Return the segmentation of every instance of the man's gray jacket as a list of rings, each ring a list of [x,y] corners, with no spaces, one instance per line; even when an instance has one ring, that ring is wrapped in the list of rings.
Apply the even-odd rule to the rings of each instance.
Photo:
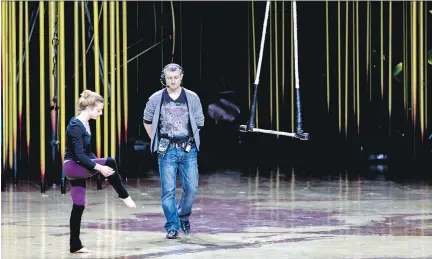
[[[144,111],[143,117],[143,121],[146,125],[151,123],[152,127],[151,145],[151,152],[156,152],[158,145],[158,128],[160,113],[163,92],[168,90],[165,88],[156,92],[150,96],[146,104]],[[197,150],[199,150],[200,142],[199,130],[204,126],[204,116],[202,107],[200,99],[196,93],[183,87],[182,88],[185,92],[187,101],[190,121],[192,132]]]

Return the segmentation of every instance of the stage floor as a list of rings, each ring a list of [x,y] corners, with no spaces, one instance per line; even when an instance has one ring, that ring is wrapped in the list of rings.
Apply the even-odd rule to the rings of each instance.
[[[159,201],[160,189],[157,176],[128,181],[127,187],[138,206],[135,210],[127,208],[116,196],[114,190],[106,183],[101,191],[96,191],[96,182],[92,180],[88,182],[87,200],[82,222],[81,239],[86,247],[94,252],[88,255],[69,254],[69,219],[71,204],[69,189],[66,195],[61,195],[59,188],[49,190],[42,196],[36,183],[26,183],[14,187],[10,185],[1,197],[1,258],[122,258],[126,259],[139,258],[248,258],[308,258],[338,259],[343,258],[432,258],[432,200],[431,186],[420,183],[403,184],[382,180],[348,180],[345,174],[324,179],[301,179],[290,172],[273,171],[265,175],[254,172],[249,175],[234,171],[224,170],[201,176],[199,190],[191,219],[191,235],[182,235],[178,240],[166,240],[163,225],[165,221]]]

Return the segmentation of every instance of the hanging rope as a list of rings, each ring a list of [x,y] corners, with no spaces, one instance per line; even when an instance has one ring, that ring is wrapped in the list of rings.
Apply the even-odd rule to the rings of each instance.
[[[299,78],[298,59],[298,45],[297,26],[297,10],[296,1],[293,1],[293,32],[294,40],[293,38],[294,52],[294,59],[295,83],[295,87],[296,89],[300,88],[299,82]]]
[[[262,31],[262,35],[261,39],[259,56],[256,76],[254,84],[257,85],[259,84],[259,80],[262,62],[263,53],[265,40],[267,28],[268,19],[270,6],[270,1],[267,1],[265,13],[264,22]]]
[[[172,22],[173,30],[172,39],[173,37],[172,46],[171,63],[174,63],[175,47],[176,32],[175,23],[175,17],[173,1],[170,1],[171,5]]]
[[[58,17],[57,13],[55,17],[54,28],[54,32],[52,42],[53,47],[54,51],[53,56],[53,67],[52,71],[51,71],[54,78],[54,95],[52,99],[53,103],[52,107],[49,108],[53,109],[56,113],[56,131],[53,135],[52,133],[52,138],[51,145],[53,145],[53,152],[56,150],[54,150],[55,146],[59,144],[58,135],[59,127],[58,112],[59,108],[58,103],[58,84],[57,80],[58,70],[57,66],[58,52],[58,46],[59,42],[58,33]],[[54,160],[55,158],[55,153],[53,153],[53,158]]]

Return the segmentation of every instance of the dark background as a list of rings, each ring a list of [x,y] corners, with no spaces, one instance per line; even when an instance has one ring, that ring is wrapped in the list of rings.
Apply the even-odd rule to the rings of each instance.
[[[388,96],[380,97],[380,18],[384,19],[385,93],[388,93],[388,2],[384,3],[383,17],[380,16],[380,2],[371,2],[372,39],[371,43],[372,77],[368,80],[366,66],[366,2],[359,2],[359,28],[361,124],[358,135],[352,108],[352,93],[349,89],[349,100],[348,132],[346,136],[338,131],[337,66],[337,2],[329,2],[330,67],[331,109],[327,111],[326,90],[326,2],[298,2],[298,27],[299,65],[303,130],[311,134],[311,140],[305,141],[271,135],[238,132],[238,126],[247,122],[249,116],[248,91],[254,80],[252,69],[252,23],[250,2],[173,2],[176,31],[175,53],[171,53],[173,41],[169,37],[173,32],[171,8],[170,2],[128,2],[128,60],[158,43],[155,47],[128,64],[129,110],[128,140],[123,142],[118,155],[123,174],[129,177],[144,177],[150,169],[156,169],[156,161],[147,151],[135,152],[133,148],[137,141],[149,141],[142,126],[142,115],[148,96],[161,88],[159,78],[162,67],[172,60],[182,65],[185,72],[183,85],[200,96],[206,117],[206,124],[201,134],[200,168],[203,173],[220,168],[252,168],[256,166],[269,167],[279,164],[288,171],[294,167],[305,174],[321,175],[348,170],[357,173],[369,174],[371,164],[385,164],[389,166],[385,173],[389,176],[428,178],[430,174],[431,142],[428,138],[432,132],[427,128],[423,140],[419,133],[419,125],[412,126],[412,118],[406,115],[403,104],[403,85],[393,78],[393,109],[391,122],[387,111]],[[290,2],[285,2],[285,40],[281,37],[282,19],[282,2],[278,2],[278,54],[272,53],[272,84],[270,84],[270,42],[270,30],[274,34],[274,16],[269,17],[259,88],[259,128],[275,129],[275,120],[270,121],[270,87],[273,92],[273,103],[275,96],[275,72],[277,67],[279,90],[284,82],[286,95],[279,101],[280,130],[291,132],[291,80],[290,31],[291,11]],[[32,131],[30,159],[26,153],[24,141],[19,142],[17,174],[18,179],[39,179],[39,130],[36,126]],[[403,59],[403,13],[409,11],[409,3],[393,2],[392,68]],[[66,40],[66,96],[73,96],[74,73],[73,68],[73,2],[65,2]],[[222,91],[233,91],[226,98],[240,107],[242,113],[232,122],[221,122],[217,124],[207,114],[207,105],[218,102]],[[39,24],[37,19],[30,46],[30,74],[32,96],[39,96]],[[341,49],[342,89],[345,85],[345,69],[349,70],[350,89],[352,89],[352,30],[349,30],[349,67],[345,68],[345,2],[341,2]],[[256,54],[258,58],[266,2],[254,2]],[[54,166],[50,160],[50,147],[47,143],[47,176],[50,181],[58,181],[61,174],[58,161]],[[92,90],[94,80],[93,47],[87,54],[87,85]],[[86,45],[90,41],[93,30],[93,3],[87,3],[91,22],[86,17]],[[38,125],[39,102],[32,97],[32,125]],[[281,81],[281,45],[285,43],[285,82]],[[369,154],[388,154],[388,159],[384,161],[371,161],[367,159]],[[74,115],[74,102],[68,101],[66,109],[67,121]],[[49,114],[47,110],[47,141],[51,135]],[[37,3],[29,2],[29,13],[35,12],[38,7]],[[349,26],[352,28],[352,2],[349,6]],[[47,101],[53,98],[49,94],[49,79],[46,77]],[[52,38],[46,27],[47,48]],[[7,169],[8,177],[13,176],[13,170]],[[100,37],[102,37],[102,17],[100,23]],[[427,71],[430,86],[430,64]],[[273,61],[278,56],[278,67]],[[431,42],[429,33],[427,43]]]

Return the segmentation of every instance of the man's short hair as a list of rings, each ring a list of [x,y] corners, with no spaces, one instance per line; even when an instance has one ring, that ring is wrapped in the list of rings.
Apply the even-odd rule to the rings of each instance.
[[[181,71],[179,72],[183,73],[183,70],[181,66],[175,63],[171,63],[167,65],[166,65],[163,70],[163,72],[170,71],[170,72]]]

